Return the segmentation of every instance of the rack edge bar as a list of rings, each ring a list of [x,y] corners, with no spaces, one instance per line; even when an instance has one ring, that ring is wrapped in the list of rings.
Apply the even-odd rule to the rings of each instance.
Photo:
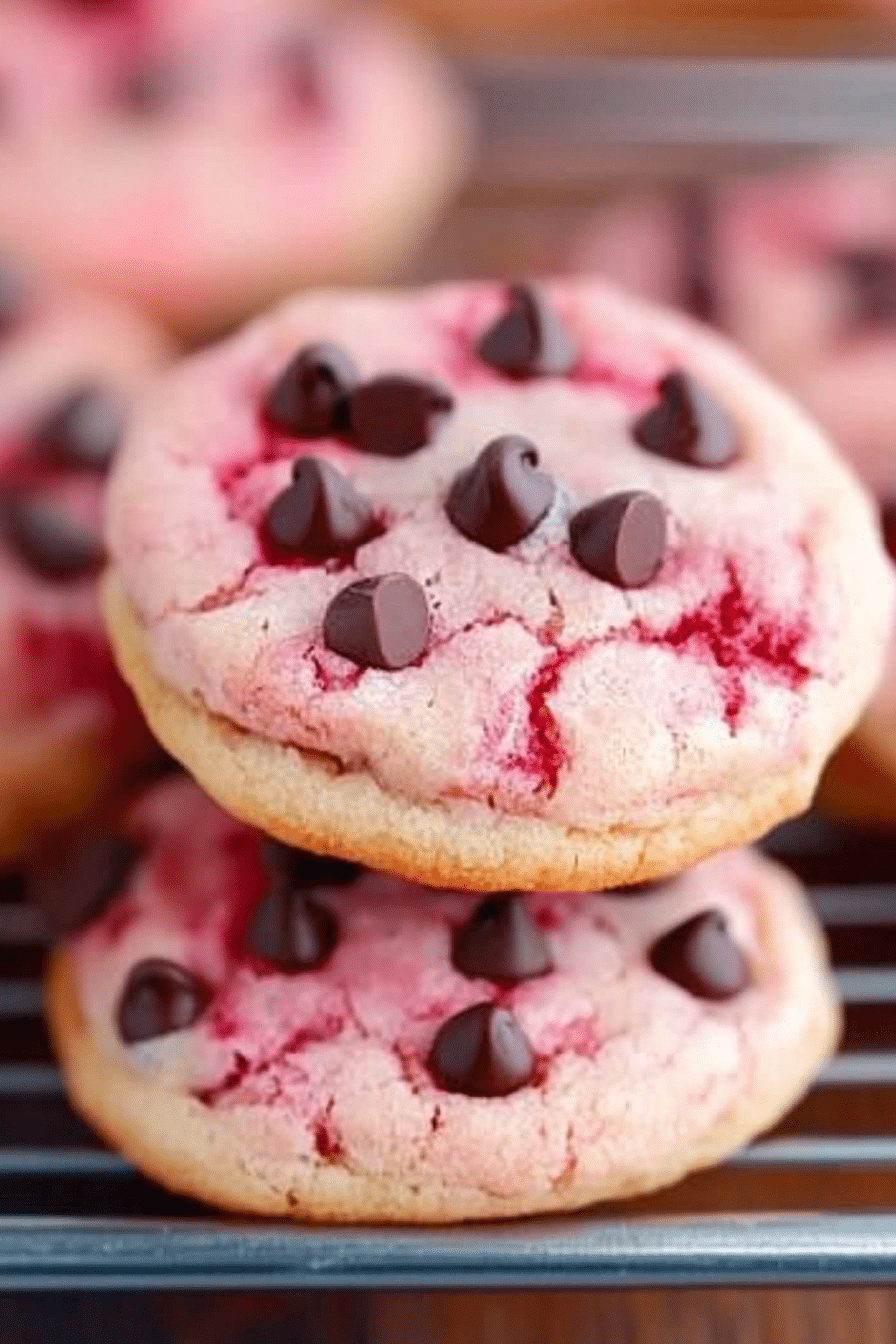
[[[703,1218],[632,1221],[574,1220],[552,1226],[534,1224],[496,1247],[493,1233],[476,1229],[423,1233],[236,1227],[194,1224],[174,1226],[160,1223],[127,1227],[115,1220],[70,1223],[66,1220],[4,1219],[0,1234],[0,1289],[241,1288],[493,1288],[687,1285],[896,1283],[896,1213]]]

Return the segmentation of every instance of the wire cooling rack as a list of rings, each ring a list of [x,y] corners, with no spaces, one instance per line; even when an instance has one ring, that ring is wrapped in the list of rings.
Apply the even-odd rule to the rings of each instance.
[[[223,1219],[149,1184],[94,1138],[66,1105],[41,1018],[42,929],[12,880],[0,891],[0,1289],[446,1288],[896,1282],[896,838],[870,837],[808,819],[775,835],[768,845],[806,878],[830,939],[846,1010],[844,1047],[806,1101],[774,1132],[721,1167],[652,1198],[573,1217],[454,1229],[317,1229]],[[466,72],[483,108],[487,133],[473,186],[414,270],[415,276],[515,271],[552,258],[542,245],[574,211],[587,209],[606,174],[665,173],[829,145],[896,144],[896,61],[866,58],[834,61],[660,61],[467,63]]]

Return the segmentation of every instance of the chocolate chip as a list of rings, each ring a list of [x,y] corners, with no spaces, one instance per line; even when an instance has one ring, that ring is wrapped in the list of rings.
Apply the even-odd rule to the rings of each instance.
[[[428,1057],[428,1067],[439,1085],[448,1091],[476,1097],[501,1097],[516,1091],[531,1081],[535,1070],[534,1053],[514,1014],[485,1001],[449,1018],[438,1031]]]
[[[505,984],[513,984],[541,976],[552,970],[554,964],[544,935],[530,915],[523,900],[512,892],[489,897],[479,905],[465,923],[455,931],[452,946],[452,962],[456,969],[470,978],[482,978]]]
[[[314,560],[321,560],[353,550],[376,533],[377,526],[372,508],[340,472],[326,461],[310,456],[298,459],[293,468],[293,483],[277,496],[268,508],[264,521],[266,535],[273,548],[287,556],[300,556]]]
[[[118,1011],[118,1029],[123,1042],[130,1044],[144,1041],[188,1028],[200,1018],[211,1000],[212,991],[202,980],[175,963],[161,958],[142,961],[131,970],[120,999]]]
[[[575,366],[578,356],[577,348],[542,294],[532,286],[519,284],[509,288],[506,309],[480,337],[476,350],[483,361],[503,373],[520,378],[566,374]]]
[[[533,444],[521,436],[507,435],[494,440],[482,451],[474,464],[457,477],[448,495],[446,510],[454,526],[464,535],[494,551],[503,551],[530,533],[548,512],[555,495],[555,486],[551,476],[538,470],[539,455]]]
[[[732,939],[723,916],[719,911],[709,910],[693,917],[661,937],[654,946],[650,955],[651,964],[658,973],[671,980],[698,998],[721,1001],[733,997],[745,989],[751,982],[750,970],[745,957]]]
[[[338,940],[339,928],[336,917],[330,910],[302,890],[276,890],[269,891],[253,912],[246,932],[246,944],[251,953],[285,972],[298,972],[319,968],[328,960]]]
[[[363,666],[391,670],[400,669],[415,661],[424,650],[429,632],[429,616],[424,589],[411,577],[398,573],[360,580],[343,589],[329,604],[324,619],[324,642],[329,649]]]
[[[288,846],[265,836],[261,842],[263,860],[273,882],[281,889],[291,890],[297,888],[308,890],[318,887],[345,887],[354,883],[360,876],[363,870],[358,864],[335,857],[318,855],[304,850]]]
[[[737,430],[724,410],[705,389],[689,374],[677,370],[663,377],[659,384],[660,401],[638,419],[633,427],[633,438],[648,451],[690,466],[710,468],[724,466],[737,457],[739,450]]]
[[[88,384],[73,390],[54,405],[32,430],[29,447],[37,457],[50,463],[85,469],[101,473],[107,470],[120,444],[125,427],[126,415],[124,403],[116,393],[99,385]]]
[[[164,57],[146,57],[133,64],[120,79],[114,92],[114,99],[117,106],[131,116],[141,119],[155,118],[169,111],[183,100],[189,85],[186,73],[182,65]]]
[[[85,837],[59,851],[41,856],[33,866],[28,878],[27,895],[42,913],[49,932],[56,938],[70,935],[101,915],[123,891],[142,852],[141,847],[126,837],[109,834],[93,834]]]
[[[337,345],[322,342],[310,345],[299,351],[287,365],[269,391],[265,405],[265,413],[270,422],[285,433],[301,438],[321,438],[343,433],[347,427],[348,395],[359,379],[358,371],[351,357]]]
[[[572,552],[579,564],[594,576],[624,589],[639,588],[650,582],[661,568],[666,544],[666,513],[660,501],[652,494],[642,491],[629,491],[608,496],[581,509],[570,519],[570,543]]]
[[[28,305],[30,294],[29,288],[20,273],[11,265],[4,262],[0,267],[0,335],[7,333],[15,326],[22,316]]]
[[[832,259],[848,290],[851,322],[868,329],[893,328],[896,324],[896,256],[883,249],[869,247],[843,250]]]
[[[355,387],[349,399],[349,428],[351,437],[356,446],[363,451],[382,456],[402,457],[417,451],[431,442],[443,417],[453,409],[454,399],[449,391],[423,379],[400,374],[385,374]]]
[[[85,529],[62,513],[51,500],[23,489],[9,489],[0,496],[0,534],[22,562],[43,579],[60,582],[74,581],[97,574],[104,562],[105,554],[101,542]]]

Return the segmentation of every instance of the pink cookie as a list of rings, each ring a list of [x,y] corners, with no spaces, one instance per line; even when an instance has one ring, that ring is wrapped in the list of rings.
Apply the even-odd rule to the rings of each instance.
[[[106,301],[74,294],[60,295],[29,287],[8,269],[0,268],[0,686],[0,859],[7,860],[28,848],[48,827],[67,822],[82,813],[125,764],[147,751],[148,737],[132,698],[117,675],[98,612],[96,581],[103,559],[100,518],[104,474],[136,394],[168,354],[161,336],[141,318]]]
[[[179,330],[198,335],[224,326],[299,283],[377,277],[398,262],[427,226],[461,175],[469,139],[468,115],[459,92],[432,55],[397,24],[369,9],[333,13],[293,0],[111,0],[88,4],[73,0],[4,0],[0,44],[0,246],[67,280],[87,281],[137,301]]]
[[[284,840],[425,882],[468,887],[587,890],[664,874],[764,830],[807,805],[823,760],[855,720],[880,668],[891,607],[891,576],[860,488],[801,415],[724,344],[690,324],[595,284],[532,288],[477,285],[393,295],[319,294],[291,302],[229,342],[188,362],[157,388],[131,433],[109,490],[107,616],[120,664],[161,740],[227,809]]]
[[[890,552],[896,554],[896,318],[896,156],[853,155],[809,165],[787,174],[737,181],[706,194],[647,195],[612,206],[595,218],[575,257],[580,266],[601,271],[643,295],[689,308],[720,326],[787,387],[817,417],[880,500]],[[830,806],[860,818],[896,820],[896,634],[883,681],[845,756],[841,755],[826,776],[822,799]]]
[[[835,1042],[838,1017],[817,927],[793,880],[749,851],[727,853],[657,887],[601,896],[546,893],[489,897],[427,889],[274,845],[224,814],[182,777],[158,786],[131,808],[121,833],[88,844],[92,862],[70,861],[62,880],[45,872],[35,892],[47,908],[104,909],[59,951],[50,966],[49,1020],[74,1104],[145,1171],[175,1189],[244,1212],[355,1221],[452,1221],[567,1209],[660,1186],[728,1154],[775,1120],[803,1091]]]

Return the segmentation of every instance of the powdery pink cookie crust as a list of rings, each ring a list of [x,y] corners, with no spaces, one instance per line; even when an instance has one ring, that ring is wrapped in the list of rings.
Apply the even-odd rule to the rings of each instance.
[[[49,825],[65,823],[80,813],[123,762],[147,751],[147,736],[135,703],[117,672],[100,617],[95,576],[57,582],[36,571],[1,538],[0,543],[0,727],[0,855],[8,859],[25,848]],[[167,342],[148,321],[115,303],[73,292],[57,293],[34,284],[26,292],[22,311],[0,335],[0,498],[11,487],[32,491],[74,522],[100,537],[103,477],[93,472],[38,462],[28,445],[33,429],[62,399],[88,385],[104,389],[128,406],[168,357]]]
[[[68,281],[88,282],[136,300],[179,330],[198,335],[234,322],[299,283],[375,279],[393,267],[420,237],[461,177],[471,136],[469,114],[458,88],[429,49],[395,21],[366,8],[330,13],[319,4],[283,0],[131,0],[89,6],[63,0],[7,0],[0,37],[3,114],[0,124],[0,244]]]
[[[705,192],[706,236],[702,241],[716,322],[789,389],[819,420],[885,508],[896,502],[896,388],[891,374],[896,353],[896,155],[850,154],[808,163],[784,173],[734,180]],[[680,305],[685,298],[682,280],[688,267],[683,200],[670,194],[647,193],[625,199],[597,214],[575,250],[574,264],[604,274],[640,293],[663,302]],[[896,651],[890,648],[883,680],[856,732],[854,746],[829,769],[821,796],[827,807],[871,820],[896,813]],[[850,272],[869,257],[880,278],[865,281],[871,291],[865,298]]]
[[[227,1207],[330,1219],[447,1221],[577,1207],[597,1198],[660,1185],[731,1150],[774,1119],[800,1093],[832,1044],[837,1018],[817,929],[793,881],[774,866],[748,851],[725,854],[653,890],[582,897],[540,892],[523,898],[549,943],[556,969],[511,989],[461,975],[450,963],[451,935],[479,901],[467,893],[425,890],[370,872],[350,886],[315,891],[339,919],[340,941],[323,970],[284,976],[242,951],[246,919],[266,888],[257,835],[221,812],[186,779],[158,786],[132,809],[126,827],[146,848],[125,892],[104,916],[67,944],[50,975],[50,1020],[75,1102],[103,1132],[161,1181]],[[504,1098],[471,1098],[438,1088],[425,1062],[437,1029],[449,1016],[486,999],[510,1008],[533,1045],[538,1061],[535,1081]],[[703,1002],[652,970],[647,955],[658,936],[705,909],[719,909],[750,964],[753,985],[726,1003]],[[118,999],[133,965],[153,956],[173,960],[214,987],[212,1002],[193,1028],[125,1047],[115,1029]]]
[[[879,669],[890,614],[891,579],[864,494],[809,424],[729,348],[692,326],[596,284],[556,284],[545,290],[583,351],[572,376],[511,382],[490,371],[474,354],[475,340],[504,304],[503,289],[488,284],[389,296],[317,294],[291,302],[229,342],[186,363],[157,389],[133,427],[109,489],[107,530],[118,597],[108,607],[118,654],[158,733],[223,803],[299,844],[332,849],[420,880],[458,881],[461,863],[446,872],[429,853],[376,855],[353,846],[354,811],[335,802],[351,781],[370,780],[387,798],[437,812],[443,827],[489,834],[506,818],[544,821],[570,850],[572,830],[591,835],[682,828],[710,803],[731,816],[734,832],[713,820],[716,848],[805,806],[824,757],[853,723]],[[296,349],[321,338],[343,343],[366,375],[397,368],[435,379],[453,390],[457,403],[429,447],[398,462],[366,455],[334,440],[299,441],[273,434],[258,410],[266,390]],[[343,563],[269,564],[258,528],[268,503],[288,483],[292,459],[308,451],[328,458],[372,503],[386,530]],[[445,516],[445,496],[454,477],[498,433],[525,434],[558,484],[556,503],[536,531],[501,555],[465,539]],[[396,571],[410,573],[427,592],[433,628],[422,658],[402,671],[364,670],[323,646],[321,623],[328,601],[352,579]],[[319,787],[334,799],[338,838],[309,822],[277,766],[264,809],[227,787],[208,753],[157,707],[149,673],[183,705],[257,742],[297,748],[330,766]],[[569,557],[568,518],[581,505],[616,490],[652,490],[668,511],[670,544],[659,576],[643,590],[625,591],[590,576]],[[653,401],[658,377],[678,365],[689,369],[727,409],[741,432],[742,457],[726,469],[701,471],[647,454],[630,437],[632,420]],[[505,852],[503,873],[464,875],[464,886],[525,885]],[[758,815],[750,809],[771,781],[792,777],[795,786]],[[573,861],[554,882],[601,885],[599,871],[572,873]],[[701,832],[698,853],[665,858],[667,872],[713,848]],[[257,795],[266,782],[246,763]]]

